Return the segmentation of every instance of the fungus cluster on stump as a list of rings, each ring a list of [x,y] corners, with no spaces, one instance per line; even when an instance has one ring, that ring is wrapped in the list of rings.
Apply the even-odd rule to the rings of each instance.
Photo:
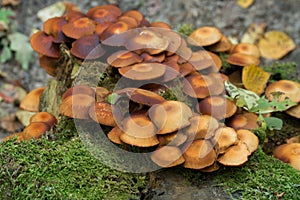
[[[168,24],[161,22],[148,22],[140,11],[132,10],[124,12],[114,5],[104,5],[91,8],[86,14],[79,11],[70,11],[63,16],[50,19],[45,22],[43,30],[33,34],[30,41],[34,50],[39,53],[40,64],[50,75],[55,76],[59,66],[61,54],[60,45],[64,44],[69,50],[70,54],[80,62],[84,60],[105,62],[111,67],[113,72],[123,79],[123,88],[113,91],[105,85],[94,83],[95,87],[79,84],[69,89],[63,94],[59,110],[62,115],[83,120],[92,120],[103,125],[111,127],[111,131],[107,133],[107,138],[116,144],[129,145],[145,148],[157,148],[151,155],[152,161],[162,167],[170,167],[182,164],[187,168],[197,169],[207,172],[218,170],[219,164],[230,166],[239,166],[246,162],[249,155],[255,151],[258,146],[258,138],[249,129],[255,128],[253,121],[256,117],[249,118],[242,116],[234,120],[237,109],[236,104],[223,96],[225,95],[224,81],[229,78],[220,72],[222,62],[218,54],[222,52],[230,52],[229,63],[242,66],[259,63],[259,54],[254,46],[246,44],[232,45],[226,37],[215,27],[202,27],[196,30],[186,39],[179,34],[172,31]],[[170,90],[177,90],[173,94],[180,92],[184,99],[170,100],[163,97]],[[129,105],[125,112],[122,101],[128,101]],[[112,95],[118,95],[113,103],[108,100]],[[138,83],[139,87],[126,86],[127,83]],[[230,118],[230,123],[223,124],[224,120]]]

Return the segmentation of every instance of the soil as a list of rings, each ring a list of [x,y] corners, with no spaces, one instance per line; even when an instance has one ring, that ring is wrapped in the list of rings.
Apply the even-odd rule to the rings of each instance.
[[[135,9],[139,10],[151,21],[163,21],[169,23],[175,30],[184,23],[191,24],[196,28],[205,25],[212,25],[218,27],[224,35],[229,36],[241,37],[249,25],[255,22],[263,22],[267,24],[267,30],[279,30],[288,34],[294,41],[298,47],[300,46],[300,13],[298,10],[300,5],[300,1],[296,0],[278,0],[256,1],[249,9],[244,9],[236,5],[236,1],[214,0],[186,0],[184,1],[178,0],[104,0],[101,4],[113,3],[119,5],[122,10]],[[158,173],[156,177],[159,181],[160,189],[155,191],[150,195],[152,199],[227,199],[228,197],[221,191],[208,185],[204,189],[200,189],[184,181],[184,178],[178,173],[175,177],[172,171]],[[45,85],[48,78],[51,78],[38,66],[37,55],[35,53],[34,60],[30,66],[29,70],[24,70],[14,61],[9,62],[4,64],[0,64],[0,71],[7,74],[6,80],[19,80],[26,89],[29,90]],[[42,22],[37,18],[36,14],[40,9],[59,1],[55,0],[26,0],[14,8],[19,25],[18,30],[30,36],[33,29],[42,29]],[[85,12],[90,8],[99,4],[99,1],[87,0],[68,0],[75,3]],[[14,105],[3,102],[0,105],[0,118],[14,112],[18,108]],[[299,48],[298,48],[282,59],[282,61],[294,61],[300,66]],[[0,127],[0,136],[4,136],[9,133]],[[265,64],[270,63],[270,60],[262,60]],[[0,85],[4,82],[0,80]],[[187,189],[190,192],[186,193]],[[185,195],[189,195],[189,198]]]

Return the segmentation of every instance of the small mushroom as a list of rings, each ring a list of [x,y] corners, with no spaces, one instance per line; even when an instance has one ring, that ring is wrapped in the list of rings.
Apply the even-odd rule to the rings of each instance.
[[[57,123],[57,120],[55,116],[48,112],[39,112],[35,114],[30,118],[30,123],[37,122],[42,122],[47,124],[51,127]]]
[[[117,6],[113,5],[102,5],[100,6],[96,6],[88,10],[87,14],[86,15],[91,18],[97,10],[106,10],[112,13],[116,16],[120,16],[122,13],[122,11]]]
[[[137,24],[141,24],[144,19],[144,17],[142,13],[137,10],[129,10],[125,12],[121,15],[124,16],[128,16],[133,18],[139,23]]]
[[[199,110],[202,114],[206,114],[210,115],[219,120],[223,119],[228,118],[234,115],[237,110],[237,107],[233,102],[226,98],[221,96],[209,96],[199,102]]]
[[[108,139],[112,142],[116,144],[125,144],[120,140],[120,136],[125,133],[118,127],[116,125],[107,135]]]
[[[53,37],[53,42],[56,43],[60,43],[65,42],[70,40],[63,34],[62,29],[63,26],[68,23],[66,19],[63,17],[53,17],[44,22],[43,26],[43,30],[46,34],[54,36]]]
[[[80,37],[94,34],[96,30],[96,25],[94,21],[86,17],[81,17],[83,18],[80,18],[71,22],[69,22],[62,27],[62,30],[65,35],[71,38],[75,39],[79,39]]]
[[[140,55],[143,60],[143,62],[153,62],[151,63],[156,62],[160,63],[163,62],[165,59],[165,55],[166,54],[162,53],[155,55],[150,55],[149,53],[145,52]]]
[[[192,112],[190,108],[185,104],[181,102],[177,101],[166,101],[159,104],[156,104],[150,107],[149,112],[149,116],[150,118],[156,126],[158,130],[157,134],[164,134],[173,132],[185,127],[189,125],[190,124],[189,119],[192,115]]]
[[[117,22],[112,24],[106,28],[100,36],[100,38],[103,43],[103,44],[113,46],[122,46],[125,41],[127,35],[128,37],[129,33],[126,32],[131,29],[130,25],[127,23],[123,21],[117,21]],[[115,35],[121,35],[118,37],[111,37]],[[113,40],[118,40],[116,41]]]
[[[226,122],[227,125],[235,129],[235,130],[242,129],[254,129],[258,128],[258,124],[257,123],[258,117],[256,114],[252,113],[244,112],[246,113],[237,114],[235,115],[227,121]]]
[[[19,142],[20,142],[24,140],[23,137],[23,132],[16,132],[18,133],[14,133],[9,135],[2,139],[2,141],[6,141],[11,139],[15,137],[16,137],[16,141]]]
[[[166,134],[160,135],[158,135],[158,139],[160,143],[160,146],[167,146],[165,145],[172,146],[179,146],[185,143],[187,139],[187,136],[184,134],[180,132],[177,132],[173,133]]]
[[[110,10],[104,8],[100,8],[95,10],[93,11],[95,12],[89,13],[89,18],[90,18],[96,22],[98,24],[109,22],[116,22],[118,17],[118,15],[114,12]]]
[[[244,67],[245,66],[253,64],[255,65],[259,65],[260,61],[257,57],[254,56],[241,53],[236,53],[232,54],[228,57],[227,62],[231,64]]]
[[[211,116],[209,115],[195,115],[189,119],[190,124],[191,125],[184,129],[183,130],[184,134],[188,136],[188,140],[207,139],[211,138],[214,134],[214,133],[219,126],[219,124],[217,120]]]
[[[164,22],[160,21],[156,21],[154,22],[153,22],[149,25],[152,27],[164,28],[165,29],[171,30],[171,26],[168,24]]]
[[[231,146],[237,143],[238,140],[236,131],[233,128],[229,127],[220,127],[222,128],[218,128],[215,132],[215,136],[214,134],[213,141],[215,141],[218,145],[218,152],[221,154],[225,153],[226,150]]]
[[[205,26],[197,29],[190,34],[188,38],[188,42],[192,45],[197,46],[209,46],[214,44],[220,41],[222,37],[222,34],[219,29],[209,26]]]
[[[98,35],[94,34],[90,35],[82,36],[74,42],[72,44],[71,53],[78,58],[83,59],[95,59],[100,58],[103,54],[104,56],[105,51],[99,41]]]
[[[274,93],[278,92],[283,95],[280,95],[279,100],[283,100],[287,97],[292,101],[296,102],[300,102],[300,84],[296,82],[288,80],[280,80],[278,81],[273,83],[267,86],[267,87],[265,90],[265,94],[267,98],[271,101],[274,99],[273,94]]]
[[[51,76],[55,77],[56,75],[56,69],[58,68],[59,64],[59,59],[50,57],[40,54],[39,55],[39,64],[46,72],[48,74]]]
[[[39,111],[40,99],[40,98],[42,94],[46,88],[47,87],[39,87],[41,88],[37,88],[31,91],[21,100],[20,104],[20,108],[24,110],[33,112],[37,112]]]
[[[200,51],[193,52],[191,58],[188,60],[193,66],[196,70],[201,70],[206,69],[213,65],[214,63],[214,61],[210,55],[210,54],[206,53],[208,52],[204,50],[200,50]]]
[[[252,153],[257,150],[257,149],[259,145],[259,140],[257,136],[252,132],[248,130],[244,129],[240,129],[238,130],[237,131],[237,136],[239,140],[247,145],[248,149],[250,152],[251,153]]]
[[[208,49],[213,52],[224,52],[229,51],[232,45],[231,43],[226,36],[222,35],[221,40],[218,42],[210,46],[208,46]]]
[[[300,119],[300,104],[297,105],[291,108],[286,111],[287,114],[296,118]]]
[[[76,85],[66,90],[62,96],[62,101],[68,97],[72,95],[79,94],[83,94],[93,97],[95,96],[95,90],[89,86],[85,85]]]
[[[277,147],[275,149],[273,153],[274,157],[275,157],[286,163],[288,163],[294,168],[298,170],[300,170],[300,143],[291,143],[289,144],[284,144]]]
[[[115,67],[119,68],[124,67],[138,63],[142,62],[143,58],[137,54],[136,53],[124,50],[120,50],[110,55],[107,59],[107,63]]]
[[[164,64],[156,63],[137,63],[137,64],[126,67],[120,68],[118,70],[121,75],[129,79],[139,81],[151,80],[159,78],[163,76],[166,71],[166,67]]]
[[[162,167],[166,168],[169,167],[173,167],[181,164],[185,161],[182,155],[182,153],[180,149],[178,147],[174,146],[162,146],[155,150],[151,155],[151,160],[159,166]]]
[[[33,138],[37,139],[41,137],[43,135],[48,131],[51,129],[51,125],[50,127],[47,123],[39,122],[31,122],[23,131],[23,139],[25,140],[29,140]]]
[[[218,158],[218,162],[226,166],[240,166],[246,162],[247,162],[248,158],[248,157],[250,154],[250,153],[246,144],[244,143],[237,143],[239,144],[229,147],[225,152],[225,153]]]
[[[88,112],[89,116],[96,122],[107,126],[112,126],[112,127],[116,126],[116,124],[113,113],[112,108],[113,107],[109,104],[104,102],[97,102],[93,105],[95,106],[91,106]]]
[[[209,141],[205,140],[194,140],[185,150],[183,156],[185,160],[184,165],[185,168],[198,169],[202,169],[206,167],[210,166],[215,162],[216,158],[217,157],[212,145]]]
[[[31,46],[34,50],[40,54],[53,58],[59,58],[60,56],[59,44],[56,44],[55,45],[53,36],[49,35],[42,31],[39,31],[35,33],[30,37],[30,42]]]
[[[253,56],[257,58],[261,57],[260,56],[260,52],[257,46],[253,44],[247,43],[240,43],[236,45],[235,45],[233,49],[232,49],[230,53],[232,54],[237,53],[239,53]]]

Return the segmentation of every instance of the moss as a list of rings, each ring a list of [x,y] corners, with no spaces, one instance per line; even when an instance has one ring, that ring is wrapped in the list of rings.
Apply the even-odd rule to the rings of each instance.
[[[300,172],[295,170],[288,165],[272,157],[267,155],[259,148],[250,158],[246,164],[240,167],[221,167],[221,169],[216,172],[209,174],[199,173],[195,173],[195,171],[186,171],[185,176],[195,185],[200,185],[207,180],[213,182],[214,186],[224,188],[226,192],[230,194],[232,198],[239,199],[297,199],[300,195],[300,180],[299,178]]]
[[[145,186],[145,176],[122,173],[111,169],[100,162],[90,155],[78,137],[75,137],[64,142],[50,141],[45,138],[17,143],[10,141],[0,144],[0,162],[1,166],[0,173],[0,193],[1,199],[95,199],[123,199],[136,198],[139,193],[139,190]]]
[[[178,27],[177,31],[184,36],[189,36],[194,30],[193,25],[191,24],[187,24],[186,23],[182,24],[182,25]]]
[[[270,78],[271,82],[273,81],[277,81],[282,79],[286,79],[294,81],[299,81],[299,74],[300,76],[299,70],[297,70],[298,65],[294,62],[274,62],[272,65],[268,66],[264,66],[263,69],[268,72],[272,74]]]

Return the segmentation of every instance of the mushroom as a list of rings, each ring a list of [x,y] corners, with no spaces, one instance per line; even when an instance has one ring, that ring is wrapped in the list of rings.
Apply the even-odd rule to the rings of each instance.
[[[103,44],[113,46],[120,46],[124,44],[126,40],[123,40],[130,34],[126,32],[131,29],[130,25],[127,23],[123,21],[117,21],[117,22],[112,24],[106,28],[100,36],[100,38],[103,43]],[[112,37],[112,36],[119,35],[119,37]],[[116,40],[118,41],[113,41]]]
[[[124,16],[128,16],[133,18],[139,23],[137,24],[141,24],[144,19],[144,17],[142,13],[136,10],[129,10],[125,12],[121,15]]]
[[[116,22],[119,15],[118,15],[119,13],[114,12],[110,10],[103,8],[97,8],[99,9],[95,9],[91,14],[90,12],[88,16],[98,24],[100,24],[108,22]]]
[[[122,21],[129,25],[129,27],[130,27],[134,28],[139,26],[139,22],[135,19],[133,17],[127,16],[120,16],[118,19],[118,21]]]
[[[137,89],[133,89],[135,90],[130,94],[130,99],[135,102],[138,103],[145,105],[151,106],[153,105],[162,103],[166,101],[164,98],[157,94],[153,92],[146,90],[138,88]]]
[[[165,55],[166,54],[162,53],[155,55],[150,55],[149,53],[145,52],[140,55],[143,60],[143,62],[153,62],[151,63],[156,62],[160,63],[163,62],[165,59]]]
[[[294,168],[298,170],[300,170],[300,143],[291,143],[289,144],[284,144],[277,147],[275,149],[273,153],[274,157],[275,157],[286,163],[288,163]]]
[[[212,62],[214,62],[211,56],[205,50],[201,50],[199,51],[193,52],[192,55],[188,61],[189,62],[191,63],[196,70],[201,70],[206,69],[213,65],[214,63]]]
[[[242,129],[254,129],[258,128],[258,124],[257,123],[258,117],[256,114],[252,113],[245,112],[243,113],[234,115],[234,116],[227,121],[226,122],[227,125],[235,129],[235,130]]]
[[[57,120],[55,116],[48,112],[41,112],[34,114],[30,119],[30,123],[37,122],[42,122],[47,124],[51,127],[57,123]]]
[[[83,18],[79,18],[71,22],[69,22],[62,27],[62,30],[65,35],[71,38],[75,39],[79,39],[80,37],[94,34],[96,29],[96,25],[94,21],[86,17],[81,17]]]
[[[167,146],[165,145],[172,146],[179,146],[185,143],[187,139],[187,136],[184,134],[180,132],[176,132],[167,134],[159,135],[158,134],[158,139],[160,143],[160,146]]]
[[[230,54],[230,55],[227,60],[228,63],[239,66],[245,66],[253,64],[255,65],[259,65],[260,61],[257,57],[254,56],[241,53],[233,53],[235,54]]]
[[[103,102],[105,101],[107,97],[110,93],[106,88],[102,87],[97,87],[95,88],[96,102]]]
[[[39,55],[39,64],[46,72],[48,74],[51,76],[55,77],[56,75],[56,69],[58,68],[59,64],[59,59],[50,57],[40,54]]]
[[[35,33],[30,37],[30,43],[32,48],[37,52],[43,55],[53,58],[59,58],[60,56],[59,44],[56,44],[55,45],[53,36],[49,35],[42,31],[39,31]]]
[[[205,140],[194,140],[185,150],[183,156],[185,160],[184,165],[185,168],[198,169],[202,169],[206,167],[211,166],[215,161],[217,156],[214,150],[212,145],[209,141]]]
[[[7,136],[2,139],[2,141],[6,141],[16,137],[16,141],[19,142],[20,142],[24,140],[23,137],[23,132],[16,132],[18,133],[14,133]]]
[[[171,26],[168,24],[164,22],[160,21],[156,21],[151,23],[150,22],[150,27],[155,27],[162,28],[166,29],[171,30]]]
[[[240,129],[238,130],[237,131],[237,136],[240,141],[246,144],[250,153],[252,153],[257,150],[257,149],[259,145],[259,140],[257,136],[252,132],[248,130],[244,129]]]
[[[212,116],[218,120],[228,118],[234,115],[237,110],[237,107],[233,102],[226,98],[222,96],[209,96],[199,102],[199,111],[203,114],[207,114]]]
[[[80,18],[86,17],[87,16],[83,13],[79,11],[69,11],[71,12],[67,12],[64,16],[65,19],[69,22],[75,21],[76,20]]]
[[[33,138],[37,139],[41,137],[44,134],[51,129],[51,125],[50,127],[47,123],[39,122],[31,122],[23,131],[23,138],[24,140],[28,140]]]
[[[166,71],[166,67],[164,64],[156,63],[137,63],[137,64],[125,67],[119,68],[118,70],[121,75],[129,79],[139,81],[151,80],[159,78],[163,76]]]
[[[219,164],[216,162],[213,163],[213,164],[200,170],[202,172],[208,173],[216,171],[220,168]]]
[[[267,98],[271,101],[274,99],[274,93],[278,92],[281,94],[278,100],[283,100],[288,97],[291,101],[298,102],[300,102],[300,84],[296,82],[288,80],[279,80],[279,81],[269,84],[265,90],[265,94]]]
[[[63,26],[68,23],[66,19],[63,17],[53,17],[44,22],[43,26],[43,30],[46,34],[54,36],[53,37],[53,42],[56,43],[60,43],[65,42],[70,40],[63,34],[62,29]]]
[[[87,14],[86,15],[91,18],[97,10],[106,10],[112,13],[114,13],[115,16],[119,16],[123,13],[122,12],[117,6],[110,4],[111,5],[106,5],[96,6],[88,10]]]
[[[253,44],[247,43],[238,43],[240,44],[235,45],[233,49],[231,50],[230,54],[233,54],[237,53],[253,56],[257,58],[261,57],[260,56],[260,52],[257,46]]]
[[[287,114],[296,118],[300,119],[300,104],[297,105],[291,108],[286,111]]]
[[[218,42],[210,46],[208,46],[208,49],[213,52],[224,52],[229,51],[232,45],[231,43],[226,36],[222,35],[221,40]]]
[[[214,44],[220,41],[222,37],[222,34],[219,29],[209,26],[204,26],[195,30],[189,35],[187,40],[191,45],[198,46],[209,46]]]
[[[250,153],[246,144],[244,143],[237,143],[239,144],[229,147],[225,152],[225,153],[218,158],[218,162],[226,166],[240,166],[246,162],[247,162],[248,158],[248,156],[252,153]]]
[[[107,63],[114,67],[115,67],[119,68],[124,67],[138,63],[142,62],[143,58],[137,54],[136,53],[124,50],[120,50],[110,55],[107,59]]]
[[[94,34],[90,35],[82,36],[74,42],[72,44],[71,53],[78,58],[83,59],[95,59],[100,58],[103,54],[104,56],[105,51],[99,41],[98,35]]]
[[[74,94],[67,97],[62,101],[59,109],[61,114],[72,118],[85,119],[89,119],[89,110],[91,105],[95,102],[95,98],[85,94],[79,94],[81,93],[77,94]]]
[[[102,124],[102,125],[111,126],[113,127],[116,126],[116,121],[115,123],[114,115],[112,110],[112,106],[110,104],[103,102],[95,102],[94,106],[91,106],[89,109],[88,113],[91,118],[92,119],[96,122]]]
[[[155,150],[151,155],[151,160],[159,166],[164,168],[176,166],[181,164],[184,163],[185,159],[183,158],[181,150],[178,147],[174,146],[162,146]]]
[[[219,124],[217,120],[211,116],[209,115],[195,115],[189,119],[190,124],[191,125],[184,129],[183,130],[184,134],[188,136],[188,140],[207,139],[211,138],[214,134],[215,130],[219,127]]]
[[[238,140],[236,131],[233,128],[229,127],[220,127],[222,128],[218,128],[215,132],[215,134],[213,138],[213,142],[214,140],[218,145],[217,144],[218,152],[221,154],[225,153],[226,150],[231,146],[237,143]]]
[[[192,115],[192,112],[190,108],[185,104],[181,102],[177,101],[166,101],[159,104],[156,104],[150,107],[149,112],[149,116],[153,123],[154,123],[158,130],[157,134],[164,134],[173,132],[185,127],[189,125],[190,124],[189,119]]]
[[[118,127],[116,125],[107,135],[108,139],[112,142],[116,144],[125,144],[120,140],[120,136],[125,133]]]
[[[37,112],[39,111],[40,99],[40,98],[42,94],[46,88],[47,87],[39,87],[41,88],[37,88],[31,91],[21,100],[20,104],[20,108],[24,110],[33,112]]]
[[[76,85],[66,90],[62,96],[62,100],[63,100],[72,95],[79,94],[83,94],[93,97],[95,96],[95,90],[89,86],[85,85]]]

